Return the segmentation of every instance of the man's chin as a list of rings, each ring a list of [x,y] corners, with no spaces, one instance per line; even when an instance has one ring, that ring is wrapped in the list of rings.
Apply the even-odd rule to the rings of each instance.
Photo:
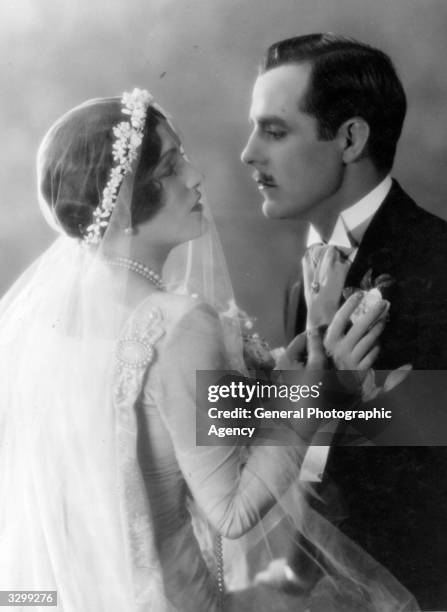
[[[264,199],[262,206],[262,211],[264,216],[269,219],[296,219],[302,221],[309,221],[309,215],[310,207],[304,207],[290,202],[275,200],[268,198],[270,199]]]
[[[269,199],[265,199],[262,205],[262,211],[264,216],[269,219],[279,219],[283,218],[287,216],[279,203],[273,200]]]

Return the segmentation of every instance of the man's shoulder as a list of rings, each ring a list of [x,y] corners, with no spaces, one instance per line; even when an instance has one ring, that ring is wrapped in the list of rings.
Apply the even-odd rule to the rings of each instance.
[[[397,181],[393,180],[393,185],[386,202],[389,209],[390,213],[394,213],[400,217],[402,221],[400,225],[399,230],[403,232],[408,229],[418,232],[421,240],[431,240],[433,231],[437,235],[447,236],[447,221],[423,208],[401,187]],[[425,232],[429,230],[428,234]]]
[[[424,258],[426,263],[436,255],[436,259],[443,265],[447,265],[447,222],[441,218],[431,213],[420,206],[407,194],[395,180],[387,197],[371,223],[366,235],[364,246],[369,249],[374,247],[377,241],[382,244],[397,250],[400,257],[412,260],[418,258],[422,265]]]

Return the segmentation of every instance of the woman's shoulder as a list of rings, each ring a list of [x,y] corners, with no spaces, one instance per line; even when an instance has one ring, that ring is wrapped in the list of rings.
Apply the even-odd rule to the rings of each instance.
[[[163,326],[166,333],[178,327],[194,328],[208,326],[219,319],[217,313],[213,308],[198,297],[184,294],[177,294],[165,292],[158,292],[152,294],[137,306],[131,318],[135,321],[136,320],[152,319],[156,318]]]
[[[200,369],[223,369],[226,362],[226,355],[222,328],[219,315],[212,307],[200,299],[192,296],[157,292],[152,294],[137,307],[130,319],[129,326],[124,335],[132,341],[137,337],[157,352],[160,363],[168,363],[170,368],[175,363],[177,367],[190,371]]]
[[[206,353],[205,348],[210,344],[213,348],[219,345],[220,331],[219,317],[212,308],[199,299],[186,295],[179,295],[157,292],[148,296],[133,309],[119,335],[116,354],[118,363],[122,366],[141,367],[145,366],[152,362],[156,351],[159,356],[169,354],[172,360],[172,352],[183,356],[184,360],[189,362],[192,354],[199,350]]]

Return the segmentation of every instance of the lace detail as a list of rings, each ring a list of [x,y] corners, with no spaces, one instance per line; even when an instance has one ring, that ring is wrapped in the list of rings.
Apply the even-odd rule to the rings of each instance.
[[[116,383],[114,391],[114,401],[118,414],[118,421],[121,427],[132,430],[136,433],[136,424],[132,409],[142,388],[144,376],[147,368],[155,358],[155,344],[165,333],[162,314],[158,308],[154,307],[149,309],[137,310],[128,323],[121,338],[119,339],[116,351]]]
[[[142,391],[148,368],[156,356],[155,345],[164,334],[163,318],[160,309],[143,304],[130,318],[117,344],[115,355],[116,359],[113,396],[118,426],[117,434],[119,447],[119,470],[122,494],[125,502],[124,512],[126,517],[125,522],[128,526],[128,541],[134,569],[134,576],[138,577],[137,592],[143,589],[148,580],[155,580],[153,571],[158,565],[158,557],[155,546],[152,518],[137,453],[137,422],[135,406]],[[147,568],[151,569],[150,576],[144,572]]]

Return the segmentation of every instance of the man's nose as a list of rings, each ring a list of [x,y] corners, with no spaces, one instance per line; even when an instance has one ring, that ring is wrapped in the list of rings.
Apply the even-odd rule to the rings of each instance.
[[[241,154],[241,161],[248,165],[252,165],[261,161],[259,146],[257,142],[257,139],[254,133],[252,133],[249,138],[244,149]]]

